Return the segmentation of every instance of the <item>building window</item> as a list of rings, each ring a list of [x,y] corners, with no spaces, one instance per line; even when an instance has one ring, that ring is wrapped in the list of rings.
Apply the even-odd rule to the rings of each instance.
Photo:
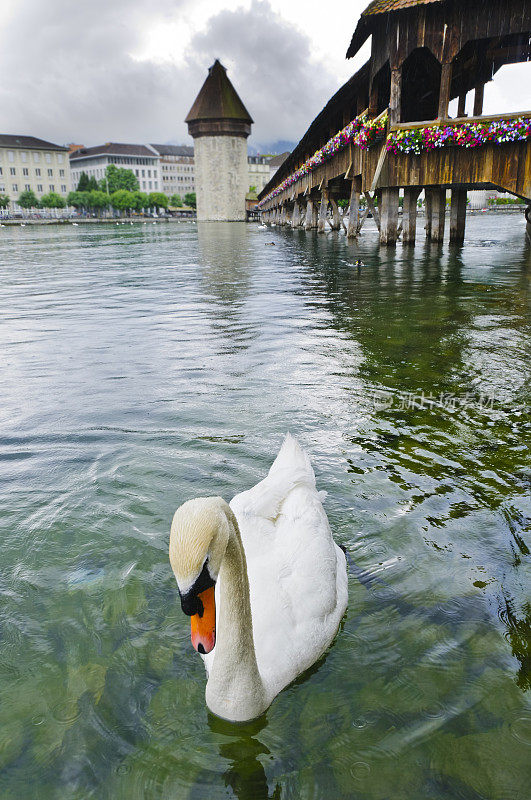
[[[50,153],[46,153],[45,156],[46,163],[51,163],[51,155]]]
[[[66,193],[67,188],[66,185],[61,185],[61,191],[62,193]]]
[[[29,176],[29,172],[28,168],[23,168],[23,176]]]
[[[3,174],[3,170],[1,166],[0,168],[0,175],[1,175]]]
[[[36,168],[35,171],[35,173],[37,177],[41,176],[41,172],[40,168]]]
[[[10,173],[12,176],[16,175],[16,168],[12,167],[10,169]]]
[[[35,163],[38,163],[40,159],[40,154],[36,152],[34,152],[33,155],[33,159]]]
[[[63,163],[63,154],[61,153],[60,152],[57,156],[58,163]]]
[[[25,190],[28,191],[31,189],[31,188],[30,184],[25,184]]]
[[[43,188],[42,184],[38,184],[37,187],[37,191],[39,192],[43,192]]]
[[[18,184],[14,183],[13,185],[12,183],[12,188],[13,192],[18,192]]]
[[[65,171],[64,169],[60,169],[59,172],[60,177],[64,177],[65,175]]]
[[[8,161],[13,162],[14,160],[14,151],[10,150],[8,150]]]
[[[151,171],[152,170],[148,169],[148,178],[152,177],[151,176]]]
[[[49,169],[47,170],[48,176],[49,177],[53,177],[53,169]]]
[[[55,190],[55,188],[53,184],[49,184],[49,192],[54,192]]]

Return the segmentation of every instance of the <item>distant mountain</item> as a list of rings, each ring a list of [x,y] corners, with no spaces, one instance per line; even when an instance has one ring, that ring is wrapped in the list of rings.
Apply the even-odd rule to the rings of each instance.
[[[279,154],[287,151],[291,152],[295,147],[297,143],[289,140],[279,140],[272,142],[265,143],[263,142],[256,142],[251,139],[248,143],[248,151],[249,155],[272,154]]]

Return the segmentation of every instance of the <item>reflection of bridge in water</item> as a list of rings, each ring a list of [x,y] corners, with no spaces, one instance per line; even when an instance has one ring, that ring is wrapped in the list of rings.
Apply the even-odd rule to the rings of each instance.
[[[394,244],[401,232],[403,241],[414,244],[418,197],[425,190],[428,237],[437,242],[444,238],[447,190],[451,188],[450,241],[463,242],[468,189],[495,188],[529,201],[526,214],[528,235],[531,242],[531,113],[482,116],[485,85],[503,65],[531,60],[531,2],[523,0],[374,0],[362,14],[346,56],[353,57],[372,34],[371,59],[334,95],[259,196],[264,220],[324,232],[330,206],[332,229],[339,230],[343,223],[337,201],[348,198],[350,211],[347,235],[357,236],[369,211],[373,212],[382,244]],[[398,226],[399,190],[404,189],[402,225]],[[472,116],[466,116],[466,100],[469,91],[474,92]],[[458,97],[457,118],[449,118],[449,102]],[[368,205],[365,214],[359,213],[362,193]]]

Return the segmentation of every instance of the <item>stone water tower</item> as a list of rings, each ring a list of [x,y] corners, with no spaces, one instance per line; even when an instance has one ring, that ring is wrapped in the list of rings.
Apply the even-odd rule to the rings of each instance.
[[[245,198],[248,188],[247,138],[250,134],[253,121],[233,86],[220,62],[216,59],[186,119],[190,135],[194,138],[195,179],[197,202],[197,219],[204,221],[237,221],[246,219]]]

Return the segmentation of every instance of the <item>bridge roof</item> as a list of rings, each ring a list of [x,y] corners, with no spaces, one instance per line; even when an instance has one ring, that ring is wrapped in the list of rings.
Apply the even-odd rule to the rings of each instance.
[[[425,5],[444,2],[444,0],[374,0],[369,5],[362,13],[356,29],[353,35],[346,57],[351,58],[356,54],[372,32],[372,28],[376,21],[371,18],[377,15],[388,13],[397,12]]]
[[[442,2],[442,0],[374,0],[362,13],[362,17],[383,13],[386,13],[435,2]]]
[[[198,120],[227,119],[234,119],[250,123],[254,122],[231,82],[227,76],[225,68],[217,59],[209,70],[210,71],[185,120],[188,123]]]
[[[319,147],[319,139],[325,131],[329,135],[330,127],[330,122],[334,115],[342,111],[348,103],[353,101],[360,89],[364,87],[368,90],[368,82],[370,71],[370,62],[366,62],[333,96],[311,124],[295,148],[283,161],[268,183],[259,194],[259,199],[266,195],[296,168],[297,162],[304,160],[315,152]]]

